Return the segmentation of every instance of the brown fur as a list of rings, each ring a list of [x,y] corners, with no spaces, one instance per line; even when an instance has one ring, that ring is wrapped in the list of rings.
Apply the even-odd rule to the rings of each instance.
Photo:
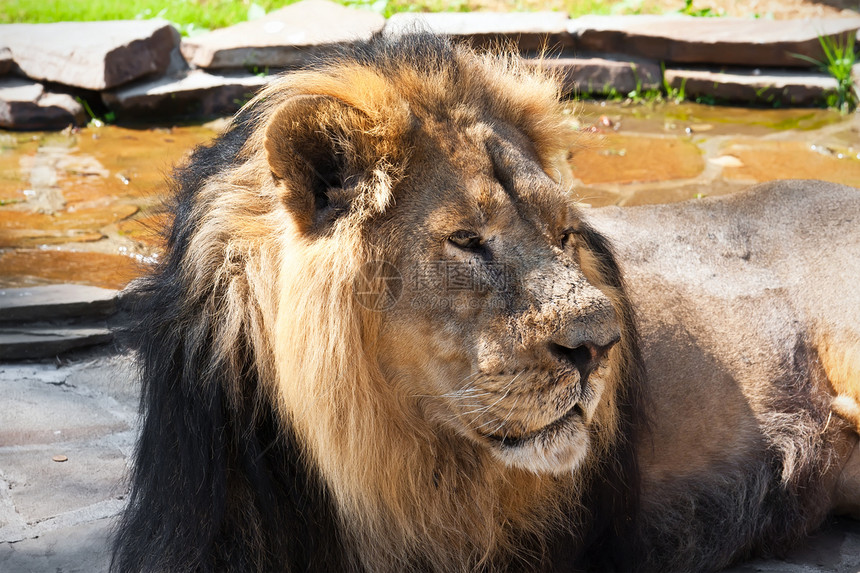
[[[249,135],[232,167],[218,171],[201,185],[193,206],[197,222],[181,267],[189,298],[206,300],[203,311],[215,322],[213,347],[238,380],[249,348],[264,388],[260,400],[274,405],[284,427],[289,427],[332,498],[351,557],[369,571],[399,571],[414,568],[449,571],[502,566],[520,558],[535,564],[546,559],[554,535],[581,527],[593,512],[579,510],[580,495],[599,474],[621,471],[607,465],[625,438],[618,434],[619,401],[628,403],[627,380],[635,370],[632,323],[620,331],[615,315],[631,316],[616,276],[591,255],[576,210],[555,178],[554,162],[571,144],[555,80],[519,66],[516,60],[479,55],[461,47],[451,49],[452,61],[415,61],[392,52],[372,65],[352,55],[311,70],[292,73],[266,88],[248,107],[262,121]],[[410,284],[421,263],[451,262],[476,267],[470,255],[446,239],[463,228],[499,242],[492,253],[512,282],[486,290],[434,291],[453,306],[441,312],[420,302],[429,291]],[[354,292],[364,264],[387,260],[406,278],[398,304],[383,313],[360,305]],[[548,347],[585,349],[584,343],[610,347],[620,334],[622,339],[588,378]],[[576,405],[582,416],[547,434],[543,429]],[[493,440],[536,435],[529,448],[503,447]],[[234,404],[241,404],[242,387],[226,388]]]
[[[857,512],[860,496],[857,447],[858,427],[860,292],[856,286],[860,270],[860,190],[816,181],[787,181],[767,184],[733,197],[646,208],[596,210],[586,218],[613,241],[641,327],[641,339],[653,402],[654,428],[638,445],[642,470],[644,514],[640,523],[653,567],[665,570],[696,570],[717,568],[756,552],[779,554],[817,527],[829,512]]]
[[[180,186],[166,262],[140,289],[144,301],[140,332],[146,414],[129,505],[118,536],[115,565],[120,570],[252,570],[458,571],[619,566],[661,570],[710,570],[755,551],[784,547],[818,524],[830,507],[851,509],[857,501],[857,327],[855,302],[790,290],[783,259],[772,260],[775,245],[800,254],[793,229],[758,244],[757,219],[746,212],[779,202],[777,192],[711,203],[715,225],[693,205],[637,212],[581,212],[571,201],[556,164],[572,144],[555,79],[505,58],[482,56],[434,37],[420,36],[388,42],[383,39],[282,78],[259,93],[216,144],[198,151],[177,177]],[[643,461],[643,514],[638,513],[639,473],[635,444]],[[821,193],[843,198],[849,211],[858,205],[845,191],[826,187]],[[641,341],[650,373],[647,389],[639,349]],[[632,280],[630,301],[617,261]],[[698,237],[703,228],[724,242]],[[844,240],[841,257],[857,250]],[[605,236],[619,245],[617,260]]]

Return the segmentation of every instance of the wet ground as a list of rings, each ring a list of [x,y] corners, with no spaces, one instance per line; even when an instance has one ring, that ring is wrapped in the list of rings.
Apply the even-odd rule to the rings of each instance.
[[[107,571],[109,556],[107,543],[113,518],[125,503],[122,483],[136,434],[138,393],[131,356],[120,348],[106,346],[70,354],[56,360],[0,364],[0,516],[0,572],[40,573],[47,571],[93,573]],[[0,288],[66,282],[121,288],[159,255],[157,228],[166,220],[157,212],[164,194],[164,175],[195,145],[212,139],[224,122],[209,125],[151,129],[110,126],[56,134],[0,133]],[[570,117],[582,136],[570,157],[576,198],[589,205],[629,205],[674,201],[735,192],[752,183],[776,178],[815,177],[860,186],[860,115],[845,116],[821,110],[749,110],[718,107],[579,104]],[[731,569],[729,573],[857,573],[860,569],[860,522],[836,520],[783,560],[755,560]]]
[[[0,133],[0,287],[72,282],[119,289],[144,270],[159,255],[157,228],[166,220],[158,212],[167,172],[194,146],[214,138],[223,121],[205,125],[162,128],[94,127],[57,133]],[[632,105],[588,103],[571,106],[571,120],[582,132],[578,147],[571,152],[570,162],[576,181],[573,193],[581,202],[595,206],[611,204],[630,205],[676,201],[735,192],[755,182],[781,178],[820,178],[860,187],[860,115],[808,109],[770,110],[687,105]]]

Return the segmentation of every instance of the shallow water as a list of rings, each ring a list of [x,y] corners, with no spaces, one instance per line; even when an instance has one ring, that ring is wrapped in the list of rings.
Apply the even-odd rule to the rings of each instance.
[[[0,132],[0,287],[73,282],[119,289],[141,273],[161,253],[156,229],[166,220],[158,211],[170,168],[196,145],[212,139],[225,122],[214,122],[206,125],[163,128],[93,127],[56,133],[24,133]],[[582,135],[570,155],[574,196],[585,205],[630,205],[669,202],[735,192],[755,182],[784,178],[820,178],[860,187],[860,115],[808,109],[768,110],[691,105],[634,105],[579,103],[570,106],[571,121]]]

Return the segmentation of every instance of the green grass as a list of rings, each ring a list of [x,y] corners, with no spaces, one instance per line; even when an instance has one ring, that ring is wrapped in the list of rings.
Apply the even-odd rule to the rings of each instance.
[[[856,108],[860,102],[860,86],[855,85],[852,76],[852,68],[858,61],[860,54],[855,48],[855,33],[839,36],[819,36],[819,40],[824,56],[824,60],[818,60],[802,54],[794,54],[794,56],[813,64],[822,71],[832,76],[837,82],[837,89],[828,102],[828,106],[838,108],[842,113],[846,113]]]
[[[269,11],[290,4],[292,0],[256,0],[252,2],[225,0],[127,0],[120,2],[113,0],[3,0],[4,8],[0,13],[0,23],[41,23],[67,21],[87,21],[129,19],[145,19],[159,16],[175,23],[184,31],[225,27],[248,19],[248,13],[254,3]]]
[[[186,35],[235,24],[293,3],[298,0],[42,0],[0,0],[4,8],[0,12],[0,23],[41,23],[67,21],[88,21],[126,19],[144,19],[158,16],[171,21]],[[498,9],[521,10],[525,11],[544,10],[566,11],[573,17],[589,14],[632,13],[653,13],[655,8],[649,0],[516,0],[512,2],[499,2]],[[413,11],[426,12],[451,11],[470,11],[478,9],[479,5],[473,0],[335,0],[342,4],[370,9],[386,16],[399,12]]]

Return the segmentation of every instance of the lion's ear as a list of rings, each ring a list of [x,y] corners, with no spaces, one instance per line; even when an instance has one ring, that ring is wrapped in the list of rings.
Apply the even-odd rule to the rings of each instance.
[[[330,96],[304,95],[292,97],[278,108],[269,121],[264,142],[269,168],[274,177],[282,186],[284,203],[302,232],[307,232],[324,220],[335,217],[336,213],[323,216],[324,212],[331,211],[334,192],[343,188],[344,182],[359,174],[363,167],[357,153],[361,145],[352,140],[360,133],[361,112]]]

